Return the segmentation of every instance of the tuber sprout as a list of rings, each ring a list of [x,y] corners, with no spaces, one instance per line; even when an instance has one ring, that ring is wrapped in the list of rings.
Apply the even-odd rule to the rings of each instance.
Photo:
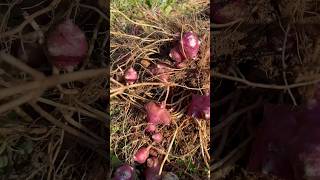
[[[124,78],[126,82],[126,83],[130,85],[135,83],[137,81],[138,77],[138,75],[135,69],[131,67],[129,69],[125,71]]]
[[[208,92],[206,95],[192,95],[192,100],[190,105],[189,106],[187,114],[196,118],[203,118],[207,120],[211,119],[210,118],[210,96]]]
[[[170,114],[164,106],[165,105],[160,105],[153,102],[148,102],[144,107],[147,112],[147,119],[148,123],[152,123],[155,125],[161,124],[168,125],[170,124],[171,120]]]
[[[112,179],[113,180],[134,180],[134,171],[133,167],[129,166],[131,165],[125,164],[117,168]]]
[[[48,53],[49,59],[54,66],[59,69],[72,69],[79,64],[83,62],[86,57],[88,46],[87,41],[85,35],[78,26],[73,23],[69,18],[63,22],[57,25],[48,35],[46,44]]]

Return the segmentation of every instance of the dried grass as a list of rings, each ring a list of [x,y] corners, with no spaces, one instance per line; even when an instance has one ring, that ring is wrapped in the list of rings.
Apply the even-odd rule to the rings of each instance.
[[[196,12],[189,15],[173,14],[170,17],[162,15],[158,12],[145,9],[140,9],[141,13],[135,15],[128,12],[122,12],[112,6],[111,11],[112,15],[111,26],[111,92],[111,149],[119,159],[130,164],[134,164],[132,157],[135,152],[142,146],[152,145],[159,152],[161,156],[165,156],[167,161],[164,164],[164,170],[180,173],[181,178],[194,179],[205,178],[209,176],[208,170],[209,156],[209,122],[202,120],[193,119],[185,115],[186,109],[192,93],[199,94],[203,93],[209,90],[210,80],[210,46],[209,25],[209,19],[200,12]],[[197,60],[193,61],[185,69],[178,69],[174,68],[173,63],[168,56],[170,48],[173,44],[176,33],[186,32],[185,31],[193,30],[199,34],[202,41],[201,45],[200,54]],[[164,132],[164,140],[159,144],[154,144],[144,130],[146,126],[146,114],[143,108],[144,104],[151,101],[160,102],[165,100],[173,121],[172,125],[165,127],[160,127],[162,132]],[[150,75],[147,64],[153,64],[159,62],[163,62],[170,65],[170,83],[161,83],[157,78]],[[139,72],[139,81],[132,85],[126,85],[122,79],[124,70],[132,66]],[[190,172],[188,162],[194,164],[194,168],[198,172]]]

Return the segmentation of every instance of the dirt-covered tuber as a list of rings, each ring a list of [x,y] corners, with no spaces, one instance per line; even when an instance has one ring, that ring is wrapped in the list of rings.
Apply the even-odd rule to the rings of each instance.
[[[208,120],[210,120],[210,94],[208,93],[204,95],[194,95],[193,93],[192,98],[191,103],[190,103],[187,114],[193,117],[198,118],[202,118]]]
[[[67,19],[55,27],[50,31],[48,35],[46,44],[49,58],[50,62],[59,69],[72,69],[79,64],[83,62],[86,57],[88,49],[88,44],[84,32],[75,24],[69,19]]]
[[[134,168],[127,164],[125,164],[118,167],[114,173],[112,180],[134,180]]]

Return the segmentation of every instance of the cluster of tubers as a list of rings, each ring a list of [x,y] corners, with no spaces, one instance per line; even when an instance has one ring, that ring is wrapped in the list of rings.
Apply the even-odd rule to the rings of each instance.
[[[197,34],[191,31],[183,33],[176,45],[171,50],[169,56],[174,62],[174,64],[177,68],[186,67],[188,60],[195,60],[198,56],[200,45],[200,41]],[[165,102],[158,103],[154,102],[148,102],[144,107],[146,114],[147,125],[145,131],[151,135],[153,142],[157,143],[161,143],[163,139],[163,133],[158,131],[158,125],[170,125],[171,121],[170,112],[166,108]],[[146,180],[157,180],[164,179],[164,174],[162,177],[158,175],[160,168],[160,161],[157,156],[157,153],[149,153],[153,150],[151,145],[138,149],[134,155],[133,160],[140,165],[146,163],[147,168],[144,171],[144,176]],[[209,93],[205,95],[193,95],[188,110],[187,115],[197,118],[210,120],[210,98]],[[158,76],[159,81],[166,83],[170,81],[170,77],[168,73],[170,70],[170,65],[163,63],[159,63],[150,66],[151,75]],[[124,72],[124,80],[128,86],[137,82],[139,77],[137,72],[132,66]],[[126,174],[129,172],[133,173],[130,168],[125,165],[118,168],[122,168],[125,172],[121,173],[117,170],[114,175],[114,179],[119,179],[118,176],[125,176],[124,180],[129,180],[133,179],[133,175]],[[173,175],[168,175],[166,176],[170,177]]]

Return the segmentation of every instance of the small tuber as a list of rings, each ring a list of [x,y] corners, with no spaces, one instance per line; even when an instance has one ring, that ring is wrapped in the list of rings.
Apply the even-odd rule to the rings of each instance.
[[[72,69],[79,64],[86,58],[88,47],[87,41],[85,35],[78,26],[73,23],[70,19],[68,19],[57,25],[54,29],[49,32],[46,45],[47,45],[48,57],[52,64],[59,69]]]
[[[131,67],[125,71],[124,78],[127,84],[131,85],[132,84],[133,84],[137,81],[138,77],[138,75],[135,69]]]
[[[149,155],[149,153],[151,146],[147,147],[141,147],[135,154],[133,158],[134,160],[135,161],[141,164],[145,163]]]
[[[148,102],[144,107],[147,112],[147,119],[148,123],[152,123],[155,125],[161,124],[168,125],[170,124],[171,120],[170,114],[165,107],[166,106],[162,104],[160,105],[153,102]]]
[[[146,131],[149,132],[154,132],[156,129],[156,125],[152,123],[149,123],[146,128]]]
[[[134,171],[133,167],[129,166],[131,165],[125,164],[117,168],[112,179],[113,180],[134,180]]]

